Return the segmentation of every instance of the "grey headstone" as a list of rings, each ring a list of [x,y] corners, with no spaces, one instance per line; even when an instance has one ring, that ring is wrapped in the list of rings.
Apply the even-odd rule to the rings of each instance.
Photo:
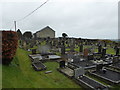
[[[49,45],[40,45],[42,46],[38,46],[38,51],[43,54],[49,53],[50,47]]]
[[[74,77],[77,78],[80,76],[85,74],[85,71],[83,67],[79,67],[81,68],[74,69]]]
[[[106,52],[106,48],[103,48],[102,51],[102,58],[105,58]]]

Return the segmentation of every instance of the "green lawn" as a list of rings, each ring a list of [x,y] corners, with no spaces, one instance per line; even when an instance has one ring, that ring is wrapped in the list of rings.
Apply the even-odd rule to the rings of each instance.
[[[80,86],[76,84],[76,83],[65,76],[57,71],[56,68],[58,67],[58,63],[54,62],[46,62],[45,65],[47,66],[47,70],[46,71],[47,71],[50,70],[52,71],[52,73],[46,74],[44,73],[45,71],[38,71],[38,72],[33,70],[33,68],[31,66],[31,62],[28,56],[28,55],[27,51],[25,51],[21,49],[17,49],[17,51],[16,55],[13,60],[12,64],[9,66],[4,66],[3,64],[2,69],[2,75],[3,73],[2,82],[2,87],[5,88],[80,88]]]

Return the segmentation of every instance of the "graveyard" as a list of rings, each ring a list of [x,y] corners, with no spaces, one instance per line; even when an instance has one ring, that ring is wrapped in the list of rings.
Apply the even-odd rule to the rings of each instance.
[[[93,90],[108,90],[113,88],[119,88],[120,86],[120,50],[119,43],[115,43],[111,41],[94,40],[88,39],[77,38],[73,38],[62,36],[64,37],[58,38],[39,38],[27,39],[19,40],[18,47],[16,51],[16,53],[11,63],[6,63],[10,65],[3,65],[3,84],[3,88],[76,88],[87,89],[89,88]]]

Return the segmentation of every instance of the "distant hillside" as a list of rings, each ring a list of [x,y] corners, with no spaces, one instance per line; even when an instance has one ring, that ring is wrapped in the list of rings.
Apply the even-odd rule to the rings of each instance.
[[[110,39],[113,41],[120,42],[120,39]]]

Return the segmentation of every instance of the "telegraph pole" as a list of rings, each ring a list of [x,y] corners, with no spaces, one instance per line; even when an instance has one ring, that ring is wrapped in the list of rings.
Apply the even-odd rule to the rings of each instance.
[[[15,27],[15,32],[16,30],[16,21],[14,21]]]

